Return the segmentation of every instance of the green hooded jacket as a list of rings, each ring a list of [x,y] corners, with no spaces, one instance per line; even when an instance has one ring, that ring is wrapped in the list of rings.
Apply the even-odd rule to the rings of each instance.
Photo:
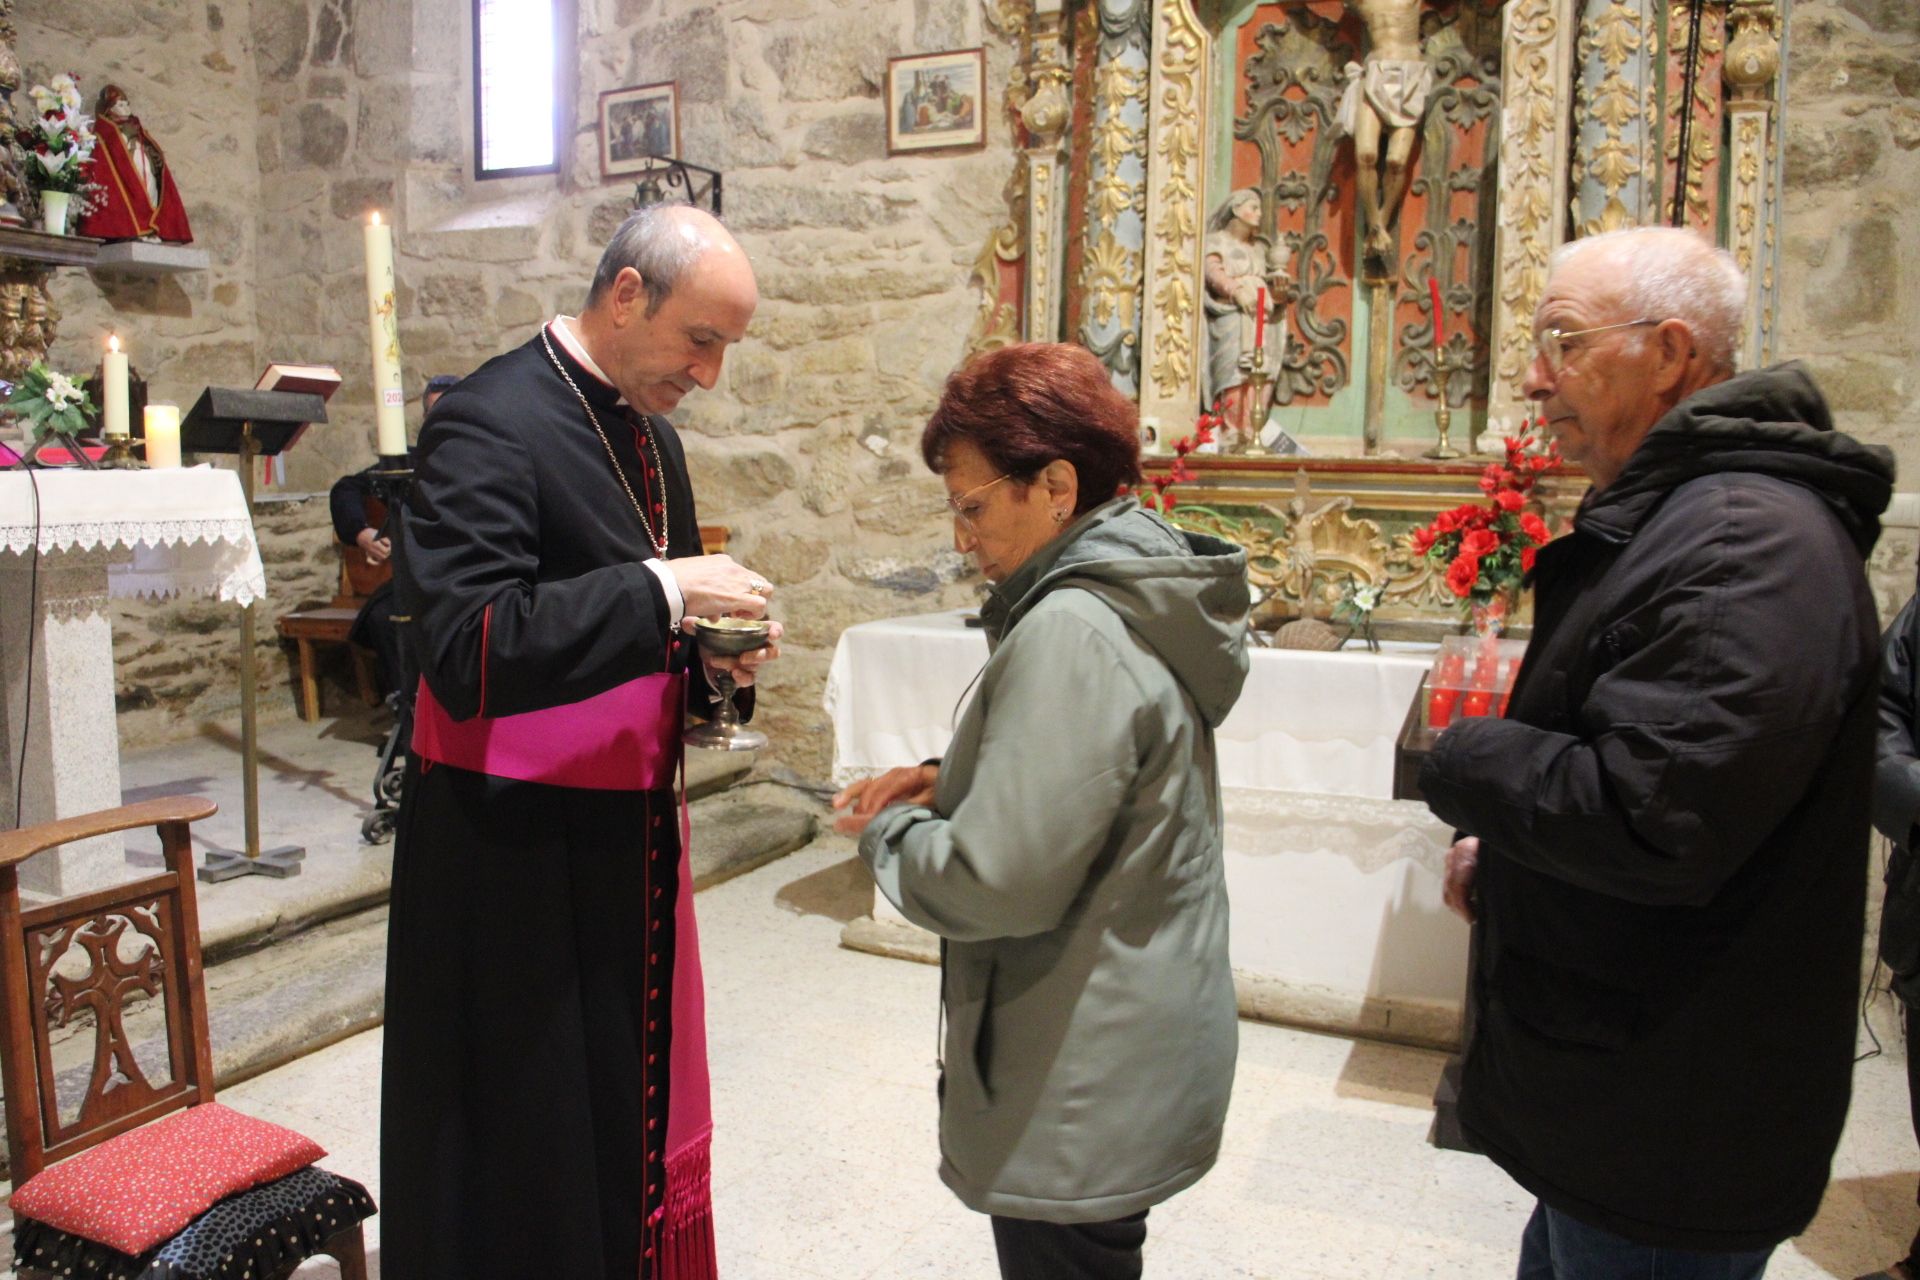
[[[941,1096],[942,1177],[965,1204],[979,1212],[1058,1222],[1105,1221],[1147,1209],[1197,1181],[1216,1160],[1238,1050],[1214,731],[1237,700],[1248,669],[1245,553],[1218,539],[1179,532],[1127,497],[1088,511],[1016,570],[983,610],[993,651],[940,769],[933,808],[895,805],[875,817],[860,846],[881,890],[908,918],[947,939],[942,992],[948,1019]]]

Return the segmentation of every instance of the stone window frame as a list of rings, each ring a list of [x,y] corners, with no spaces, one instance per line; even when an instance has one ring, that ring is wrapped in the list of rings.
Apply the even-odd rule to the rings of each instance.
[[[553,106],[551,159],[546,164],[488,170],[483,159],[484,89],[481,76],[482,55],[481,14],[484,6],[499,0],[467,0],[471,55],[466,68],[472,106],[471,129],[467,150],[472,159],[472,177],[475,182],[492,182],[507,179],[557,174],[566,166],[565,146],[571,130],[565,126],[570,95],[562,68],[578,61],[577,15],[565,12],[573,7],[562,0],[544,0],[553,32],[552,102]]]

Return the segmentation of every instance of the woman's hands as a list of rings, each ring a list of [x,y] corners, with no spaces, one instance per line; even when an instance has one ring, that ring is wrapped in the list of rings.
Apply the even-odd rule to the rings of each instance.
[[[832,797],[832,806],[837,810],[851,808],[834,820],[834,829],[842,835],[858,836],[878,812],[891,805],[904,803],[931,806],[939,770],[936,765],[924,764],[892,769],[878,776],[853,783]]]

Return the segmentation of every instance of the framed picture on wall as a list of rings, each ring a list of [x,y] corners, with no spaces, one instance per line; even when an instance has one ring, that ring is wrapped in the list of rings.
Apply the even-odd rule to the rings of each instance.
[[[887,65],[888,154],[984,147],[985,137],[985,74],[983,50],[976,49],[892,58]]]
[[[634,174],[646,168],[649,155],[678,156],[679,147],[676,82],[609,90],[599,96],[599,124],[602,177],[609,178]]]

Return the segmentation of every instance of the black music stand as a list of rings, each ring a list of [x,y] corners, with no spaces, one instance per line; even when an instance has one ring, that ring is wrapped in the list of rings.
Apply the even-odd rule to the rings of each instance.
[[[245,501],[252,517],[255,459],[280,454],[307,424],[327,421],[325,402],[318,394],[208,387],[181,423],[182,451],[237,455]],[[197,876],[202,882],[219,882],[249,873],[284,878],[299,874],[305,851],[299,845],[260,850],[256,718],[255,602],[242,608],[241,649],[241,694],[245,843],[243,852],[209,851]]]

